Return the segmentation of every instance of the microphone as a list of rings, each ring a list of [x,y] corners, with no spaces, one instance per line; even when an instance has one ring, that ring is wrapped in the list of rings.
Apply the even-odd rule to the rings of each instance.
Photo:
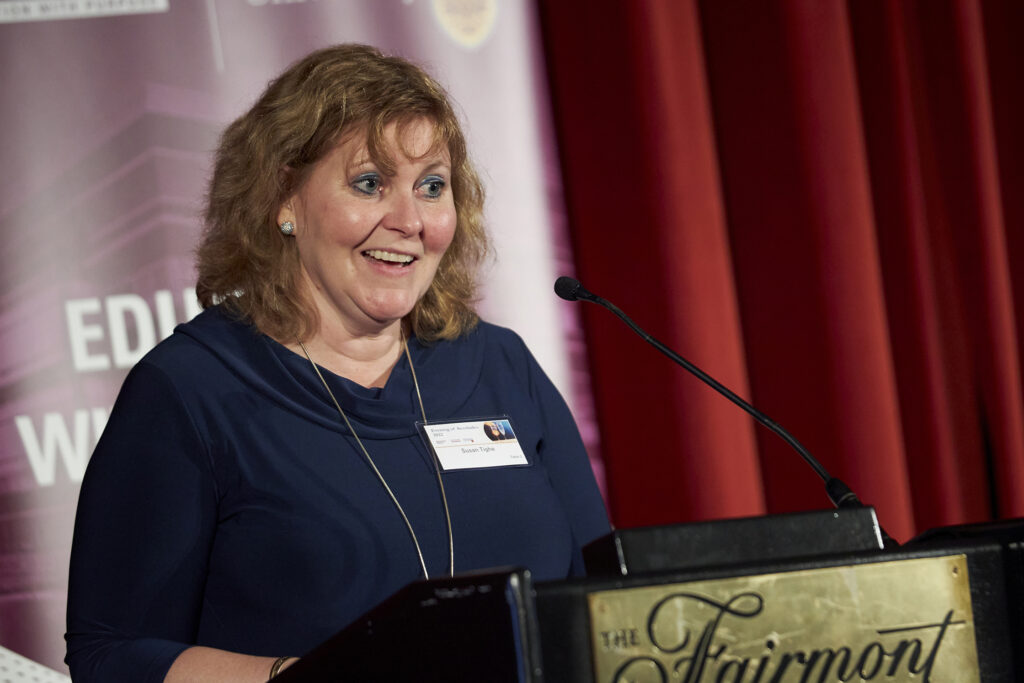
[[[579,299],[587,300],[597,303],[597,297],[584,288],[578,280],[567,276],[561,276],[556,281],[554,287],[555,293],[561,298],[568,301],[575,301]]]
[[[791,434],[739,396],[642,329],[615,305],[599,296],[590,292],[576,279],[566,276],[560,276],[556,281],[554,287],[555,292],[559,297],[568,301],[584,300],[595,303],[609,310],[622,320],[635,332],[665,355],[744,410],[758,422],[777,435],[798,452],[807,463],[824,480],[827,496],[837,508],[857,508],[865,507],[850,487],[840,480],[830,475],[821,463]],[[892,540],[882,531],[887,543]]]

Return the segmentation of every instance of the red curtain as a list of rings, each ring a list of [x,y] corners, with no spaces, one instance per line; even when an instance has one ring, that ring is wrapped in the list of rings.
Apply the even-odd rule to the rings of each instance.
[[[1024,265],[1024,71],[1024,4],[1009,0],[891,1],[602,0],[589,3],[540,3],[578,276],[588,288],[615,302],[650,332],[780,422],[878,511],[884,527],[900,541],[933,526],[1024,515],[1024,400],[1021,383]],[[586,303],[584,317],[613,519],[620,527],[828,507],[821,481],[784,442],[651,349],[608,313]]]

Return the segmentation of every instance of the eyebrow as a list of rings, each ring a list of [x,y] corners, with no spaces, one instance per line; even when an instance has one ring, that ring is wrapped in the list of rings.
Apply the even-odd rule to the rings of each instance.
[[[427,165],[424,170],[429,171],[434,170],[440,168],[445,170],[449,173],[451,173],[452,167],[450,161],[446,161],[443,159],[439,159],[432,163]]]
[[[430,154],[422,158],[427,161],[427,165],[423,168],[423,172],[429,172],[441,169],[450,175],[452,172],[452,165],[450,160],[441,155],[438,155],[432,159]],[[383,170],[383,164],[375,160],[371,157],[367,155],[351,163],[350,170],[357,169],[366,165],[373,165],[379,169],[387,175],[394,175],[394,173],[388,173]]]

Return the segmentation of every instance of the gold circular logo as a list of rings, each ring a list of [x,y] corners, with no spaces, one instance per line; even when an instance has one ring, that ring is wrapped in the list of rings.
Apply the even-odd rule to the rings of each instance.
[[[432,5],[436,19],[445,32],[458,44],[469,49],[482,45],[490,35],[496,23],[498,9],[496,0],[433,0]]]

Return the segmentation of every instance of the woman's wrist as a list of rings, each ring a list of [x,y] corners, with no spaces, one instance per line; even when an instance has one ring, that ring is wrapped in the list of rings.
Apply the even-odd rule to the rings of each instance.
[[[268,679],[272,679],[278,675],[282,671],[292,664],[290,660],[299,658],[292,656],[282,656],[275,660],[271,667]]]

